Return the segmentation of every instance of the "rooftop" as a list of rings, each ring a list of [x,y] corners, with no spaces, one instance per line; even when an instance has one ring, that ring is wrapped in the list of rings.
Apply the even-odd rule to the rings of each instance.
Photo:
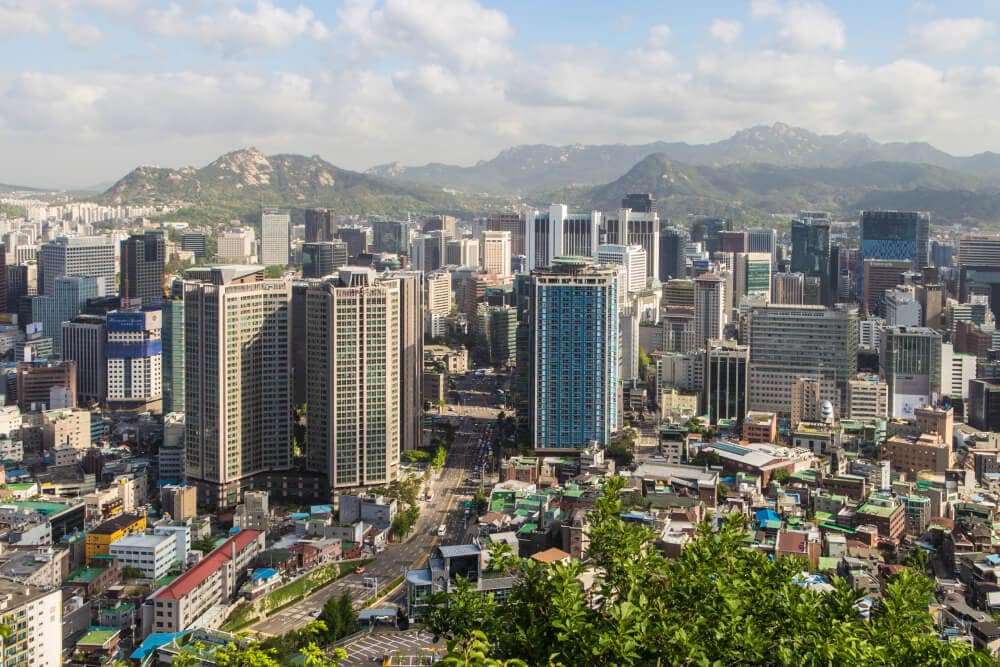
[[[154,594],[152,598],[165,599],[180,599],[189,593],[225,564],[232,559],[230,545],[234,546],[236,551],[242,551],[261,535],[260,531],[250,530],[242,530],[225,541],[223,545],[210,552],[207,556],[168,585]]]
[[[114,628],[96,627],[92,627],[77,643],[77,645],[94,646],[103,647],[108,644],[120,634],[120,630]]]
[[[90,531],[91,534],[100,535],[110,535],[126,529],[132,526],[132,525],[145,519],[144,515],[134,514],[122,514],[104,522]]]

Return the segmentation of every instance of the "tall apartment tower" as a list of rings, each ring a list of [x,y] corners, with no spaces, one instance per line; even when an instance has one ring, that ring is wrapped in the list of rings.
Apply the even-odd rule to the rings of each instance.
[[[231,507],[237,504],[256,474],[289,468],[291,462],[290,401],[290,281],[265,279],[263,266],[218,266],[188,270],[184,284],[185,392],[185,472],[188,482],[198,488],[200,502],[211,507]]]
[[[623,245],[638,245],[644,248],[647,258],[647,277],[659,277],[660,221],[651,197],[647,195],[628,195],[623,199],[622,207],[616,215],[608,216],[604,223],[605,236],[604,243]],[[629,205],[636,205],[637,209],[629,208]]]
[[[556,257],[565,256],[594,257],[600,241],[601,213],[596,211],[589,213],[570,213],[565,204],[555,204],[546,212],[533,211],[527,214],[525,228],[528,269],[533,270],[550,266]]]
[[[400,414],[401,409],[400,290],[399,280],[377,278],[373,269],[346,266],[338,276],[309,288],[306,295],[306,317],[308,358],[306,391],[309,414],[307,429],[307,458],[310,469],[323,471],[327,476],[332,493],[383,485],[397,478],[401,451]]]
[[[537,452],[563,452],[595,443],[605,446],[619,426],[619,360],[620,350],[618,289],[619,271],[616,267],[601,266],[579,257],[556,258],[551,268],[536,270],[532,276],[532,295],[530,300],[531,396],[531,425],[534,447]]]
[[[517,213],[497,213],[488,215],[486,222],[486,231],[505,231],[510,232],[511,244],[511,254],[514,256],[526,254],[525,237],[525,217]]]
[[[72,275],[93,277],[97,279],[99,295],[112,295],[115,291],[115,249],[112,236],[79,236],[77,237],[59,237],[41,246],[38,256],[39,281],[43,294],[53,294],[55,278]]]
[[[824,395],[821,400],[830,400],[836,408],[845,402],[847,382],[855,378],[857,370],[858,328],[857,309],[848,307],[829,309],[820,306],[771,304],[753,308],[750,312],[749,341],[750,353],[749,408],[790,415],[790,386],[800,378],[811,377],[829,380],[829,395]]]
[[[861,215],[861,235],[860,248],[862,260],[876,259],[885,260],[899,260],[911,262],[915,269],[920,270],[929,263],[929,214],[922,212],[884,211],[863,211]]]
[[[104,317],[89,315],[81,315],[67,322],[62,322],[63,359],[76,362],[78,400],[82,403],[103,402],[107,397],[106,327]]]
[[[507,277],[511,275],[511,266],[512,248],[511,235],[509,231],[494,231],[488,230],[483,233],[482,240],[482,264],[484,272],[493,273],[500,277]]]
[[[336,239],[337,225],[335,210],[329,209],[318,208],[304,210],[305,236],[305,242],[309,243],[334,241]]]
[[[7,267],[6,262],[6,249],[4,244],[0,243],[0,312],[5,313],[9,312]]]
[[[163,283],[166,248],[164,234],[159,231],[147,231],[140,235],[133,235],[120,242],[120,295],[123,300],[138,300],[142,305],[159,304],[163,297]]]
[[[161,361],[162,379],[163,410],[166,415],[172,412],[183,413],[185,409],[185,349],[184,304],[183,299],[171,295],[161,303],[162,321],[161,335],[163,348]]]
[[[284,266],[289,263],[289,240],[290,214],[286,209],[265,208],[262,210],[261,223],[261,232],[260,237],[261,241],[260,256],[261,263],[267,266],[279,265]]]
[[[400,420],[400,434],[402,451],[409,451],[420,446],[423,429],[423,324],[426,309],[422,282],[422,274],[418,271],[397,270],[385,273],[382,279],[398,281],[400,295],[400,318],[399,333],[401,397]]]
[[[695,332],[699,346],[704,345],[707,340],[722,339],[726,322],[725,309],[726,300],[725,291],[725,283],[720,277],[710,273],[706,273],[697,277],[694,281],[694,300]]]
[[[942,363],[942,338],[940,333],[932,329],[921,327],[889,326],[883,330],[879,355],[880,375],[885,378],[888,385],[889,405],[889,415],[894,418],[913,419],[917,408],[932,404],[941,393]]]
[[[159,308],[115,311],[108,313],[106,322],[107,342],[106,352],[108,405],[110,409],[139,413],[146,412],[162,413],[162,312]]]

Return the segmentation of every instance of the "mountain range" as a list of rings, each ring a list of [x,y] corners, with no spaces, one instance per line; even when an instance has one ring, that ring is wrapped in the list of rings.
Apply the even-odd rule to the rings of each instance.
[[[506,150],[493,159],[468,167],[438,164],[415,167],[385,164],[362,173],[339,168],[317,156],[282,154],[267,156],[252,147],[228,153],[202,168],[139,167],[111,186],[99,199],[109,203],[174,203],[182,209],[171,216],[198,222],[225,222],[235,216],[253,219],[262,205],[301,207],[330,206],[345,214],[386,215],[428,212],[479,214],[489,211],[564,202],[575,208],[616,208],[626,192],[647,192],[656,197],[661,214],[674,217],[695,214],[758,218],[810,208],[826,209],[841,215],[855,215],[859,208],[927,209],[938,221],[1000,221],[1000,154],[984,153],[956,158],[925,143],[879,143],[862,134],[821,135],[779,123],[742,130],[726,140],[700,145],[666,141],[640,145],[517,146]]]

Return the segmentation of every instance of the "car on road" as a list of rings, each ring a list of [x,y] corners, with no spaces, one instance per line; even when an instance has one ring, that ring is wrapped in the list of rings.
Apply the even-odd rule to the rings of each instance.
[[[365,567],[362,565],[360,565],[355,568],[354,573],[357,574],[363,574],[365,571]]]
[[[309,616],[314,617],[318,617],[320,614],[320,610],[316,609],[314,609],[309,612]]]

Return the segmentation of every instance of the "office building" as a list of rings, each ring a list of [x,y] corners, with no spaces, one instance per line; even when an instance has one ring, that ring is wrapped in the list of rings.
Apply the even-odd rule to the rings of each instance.
[[[744,230],[732,230],[728,231],[723,231],[719,232],[719,252],[730,253],[742,253],[746,252],[747,242],[747,232]]]
[[[1000,235],[965,235],[960,239],[958,256],[959,276],[959,299],[967,303],[973,293],[985,293],[989,295],[989,299],[994,317],[1000,316]]]
[[[807,277],[819,277],[821,304],[832,304],[832,287],[830,283],[831,255],[830,222],[824,218],[807,217],[792,221],[791,234],[792,247],[790,270],[795,273],[800,273]]]
[[[766,301],[770,301],[771,289],[771,254],[763,253],[736,252],[733,257],[734,265],[733,277],[734,287],[734,299],[745,295],[762,296]]]
[[[567,256],[594,257],[600,240],[601,213],[596,211],[589,213],[569,213],[567,205],[557,204],[551,206],[548,212],[533,211],[526,214],[526,247],[529,271],[550,266],[556,257]]]
[[[162,323],[161,335],[162,341],[162,380],[163,410],[165,414],[174,413],[183,413],[185,406],[185,386],[184,303],[182,298],[168,298],[161,303]]]
[[[659,277],[660,223],[659,217],[648,195],[628,195],[623,201],[621,209],[615,214],[609,215],[604,222],[604,243],[613,245],[640,246],[645,250],[647,261],[647,277]],[[638,209],[631,209],[627,205],[636,205]]]
[[[750,348],[749,408],[789,415],[791,406],[789,387],[797,380],[804,377],[824,378],[831,381],[836,393],[835,407],[843,403],[847,382],[857,374],[858,322],[856,309],[848,307],[829,309],[819,306],[795,306],[770,304],[750,310],[749,344]]]
[[[491,306],[487,307],[488,324],[485,330],[487,334],[487,345],[490,356],[490,362],[495,365],[515,366],[517,361],[517,351],[516,338],[518,322],[516,308],[505,306]]]
[[[742,420],[747,410],[747,390],[749,351],[746,345],[739,345],[733,341],[710,340],[707,344],[704,398],[705,403],[703,413],[707,415],[711,424],[717,424],[722,419]]]
[[[108,407],[113,411],[162,413],[162,311],[157,308],[115,311],[108,313],[106,320],[107,345],[106,350]]]
[[[337,237],[337,221],[335,212],[331,209],[315,208],[304,210],[304,243],[333,242]]]
[[[966,405],[967,422],[971,426],[982,431],[1000,432],[1000,384],[980,379],[976,379],[969,382],[968,401]]]
[[[336,233],[336,239],[346,243],[349,257],[356,258],[368,252],[369,246],[368,229],[360,226],[339,227]]]
[[[703,348],[705,341],[699,341],[696,329],[694,309],[679,307],[665,309],[662,322],[663,331],[662,348],[664,352],[675,352],[685,354]]]
[[[593,442],[604,447],[619,427],[619,338],[618,271],[611,267],[596,265],[589,260],[575,257],[556,259],[550,269],[539,269],[534,272],[530,314],[531,378],[531,425],[535,451],[570,451]]]
[[[285,469],[291,464],[290,401],[290,281],[265,279],[263,266],[222,266],[189,269],[184,284],[185,408],[185,465],[187,482],[198,487],[201,504],[212,507],[233,507],[257,474]]]
[[[473,267],[478,268],[481,266],[480,255],[480,245],[475,239],[452,239],[445,242],[445,259],[444,264],[460,267]],[[509,273],[509,268],[505,270]]]
[[[4,601],[2,620],[12,633],[3,640],[4,665],[22,665],[26,667],[48,667],[62,664],[63,628],[62,590],[57,587],[53,589],[42,588],[7,579],[0,579],[0,595]]]
[[[836,387],[832,380],[818,377],[805,377],[795,380],[792,384],[790,390],[790,422],[791,428],[796,429],[804,422],[818,422],[822,420],[824,403],[828,403],[832,407],[837,400]],[[837,410],[834,406],[832,416],[836,414]]]
[[[719,276],[708,273],[704,273],[694,279],[694,299],[695,333],[699,345],[704,345],[707,340],[722,339],[726,321],[726,303],[725,284]]]
[[[290,215],[287,210],[264,207],[261,217],[260,252],[260,262],[266,266],[284,266],[289,264],[289,241]]]
[[[372,223],[373,235],[373,248],[381,252],[410,255],[410,238],[414,225],[408,221],[385,220],[376,220]]]
[[[438,269],[445,265],[446,255],[446,244],[447,238],[443,232],[438,231],[431,234],[416,235],[411,242],[411,256],[413,268],[427,273]]]
[[[84,404],[104,401],[107,397],[107,368],[105,352],[106,342],[105,318],[89,315],[81,315],[68,322],[62,323],[63,359],[76,361],[77,392],[79,401]]]
[[[448,316],[452,309],[454,301],[451,283],[451,275],[446,271],[436,271],[426,275],[424,279],[426,308],[428,314],[443,317]]]
[[[444,215],[435,215],[431,216],[425,216],[421,221],[421,229],[426,234],[433,232],[437,232],[441,233],[447,238],[456,238],[456,230],[457,220],[454,216]]]
[[[861,235],[860,248],[862,260],[878,259],[910,262],[913,267],[919,270],[926,266],[929,260],[929,214],[921,212],[883,211],[863,211],[861,215]]]
[[[400,416],[401,405],[400,312],[400,286],[398,280],[377,278],[373,269],[346,267],[339,276],[309,288],[306,295],[307,361],[306,397],[309,408],[307,435],[309,468],[325,472],[332,492],[383,485],[397,478],[401,451]]]
[[[511,263],[512,245],[510,232],[504,231],[494,231],[488,230],[483,233],[482,240],[482,246],[483,270],[487,273],[493,273],[501,277],[511,276]]]
[[[909,479],[914,479],[922,471],[942,475],[954,466],[955,458],[949,438],[943,439],[937,435],[923,434],[916,436],[898,434],[890,437],[884,442],[882,448],[885,459],[891,462],[893,471],[906,473]]]
[[[848,382],[845,417],[852,420],[869,420],[886,419],[889,411],[888,394],[888,386],[879,376],[861,376]]]
[[[510,233],[510,238],[511,252],[512,256],[526,255],[525,232],[525,217],[517,213],[497,213],[487,216],[486,223],[486,231],[505,231]]]
[[[909,261],[895,260],[865,259],[862,265],[862,302],[865,314],[885,317],[885,292],[903,283],[903,274],[912,269],[912,265]]]
[[[685,308],[694,309],[694,280],[683,278],[676,278],[670,280],[663,284],[662,290],[663,296],[663,305],[666,309],[675,308]]]
[[[921,327],[886,327],[883,332],[879,357],[880,375],[885,378],[888,385],[890,417],[912,419],[916,408],[932,404],[941,393],[941,365],[942,343],[941,334],[934,330]]]
[[[746,251],[753,253],[764,253],[772,256],[772,266],[776,266],[776,255],[778,247],[775,229],[751,229],[747,231],[747,244]]]
[[[664,283],[673,278],[683,278],[687,276],[685,249],[690,240],[688,232],[681,229],[666,227],[661,222],[660,239],[660,249],[659,254],[660,258],[658,279]]]
[[[43,335],[52,337],[54,354],[62,354],[62,323],[73,319],[81,313],[89,300],[98,297],[100,289],[98,279],[94,277],[74,276],[59,276],[53,280],[52,288],[44,295],[31,297],[31,313],[33,322],[41,323]]]
[[[941,349],[941,395],[956,399],[964,399],[968,397],[968,382],[977,377],[977,358],[974,354],[955,353],[953,342],[944,342]]]
[[[34,296],[38,294],[38,267],[37,262],[29,262],[25,264],[6,266],[6,273],[7,287],[6,291],[8,312],[15,312],[20,297],[29,296]]]
[[[647,261],[648,257],[643,247],[635,244],[630,246],[613,244],[601,244],[597,250],[596,260],[598,264],[622,266],[624,270],[624,279],[623,284],[624,292],[639,292],[645,289],[647,278]]]
[[[42,295],[54,295],[55,279],[66,276],[85,276],[97,279],[98,291],[101,296],[114,294],[116,283],[115,249],[112,236],[77,236],[73,237],[59,237],[41,246],[38,257],[38,269]]]
[[[219,235],[217,243],[217,256],[226,262],[244,263],[256,261],[256,237],[253,228],[236,228],[225,230]]]
[[[690,228],[690,241],[694,243],[700,243],[703,250],[710,254],[720,251],[719,240],[719,232],[723,231],[732,230],[732,225],[731,221],[715,218],[699,218],[692,222]]]
[[[197,493],[195,487],[183,485],[172,484],[161,487],[161,506],[164,512],[169,514],[171,519],[181,521],[195,517],[197,513]]]
[[[120,297],[124,300],[137,300],[142,305],[158,304],[163,298],[164,267],[166,256],[166,246],[165,233],[160,231],[147,231],[140,235],[135,234],[120,243]]]
[[[923,325],[923,318],[921,304],[916,300],[913,286],[906,286],[897,286],[886,290],[884,294],[883,303],[886,325],[891,326],[897,326],[918,327]]]
[[[302,278],[321,278],[335,273],[340,268],[347,265],[349,260],[349,253],[347,245],[344,241],[338,240],[326,242],[305,242],[302,247]]]
[[[207,254],[207,235],[200,232],[185,232],[181,234],[181,243],[180,247],[183,252],[192,252],[196,260],[204,259]]]
[[[782,305],[804,305],[805,276],[801,273],[777,273],[772,275],[771,286],[771,303]]]
[[[176,561],[177,551],[176,541],[178,537],[177,533],[164,534],[144,534],[132,535],[123,537],[110,545],[109,554],[118,560],[120,568],[131,567],[141,571],[143,578],[154,581],[167,575]]]

